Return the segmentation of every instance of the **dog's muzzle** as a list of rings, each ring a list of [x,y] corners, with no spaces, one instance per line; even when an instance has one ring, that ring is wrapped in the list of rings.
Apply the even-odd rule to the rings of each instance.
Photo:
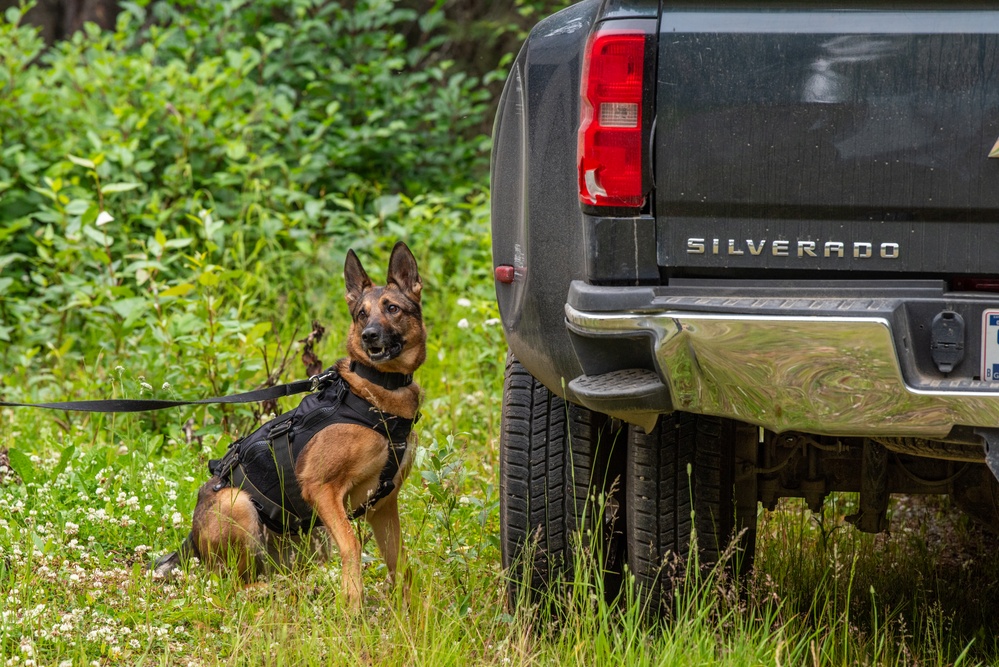
[[[375,327],[368,327],[362,331],[361,338],[362,348],[372,362],[378,363],[393,359],[399,355],[403,348],[402,342],[395,336],[386,335],[384,331]]]

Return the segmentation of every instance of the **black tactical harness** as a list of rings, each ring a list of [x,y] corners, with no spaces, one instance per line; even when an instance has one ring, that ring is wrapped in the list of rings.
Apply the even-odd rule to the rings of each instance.
[[[317,432],[332,424],[355,424],[372,429],[388,439],[388,456],[375,490],[351,515],[356,519],[395,489],[394,479],[406,452],[408,436],[416,419],[406,419],[381,412],[369,402],[353,393],[334,365],[318,378],[315,384],[318,391],[305,397],[296,408],[265,424],[255,431],[232,443],[223,457],[209,461],[209,472],[220,480],[213,490],[234,487],[248,492],[265,526],[276,532],[302,531],[322,522],[303,498],[295,473],[295,464],[306,445]],[[352,361],[351,371],[388,389],[404,387],[412,382],[412,376],[395,373],[382,373]]]

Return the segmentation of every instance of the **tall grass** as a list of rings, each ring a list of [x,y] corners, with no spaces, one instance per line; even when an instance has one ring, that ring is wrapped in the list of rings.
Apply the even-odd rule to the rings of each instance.
[[[420,425],[423,442],[417,470],[403,491],[403,522],[414,578],[408,605],[385,586],[385,572],[364,526],[357,526],[365,543],[366,604],[362,615],[349,614],[340,600],[337,561],[270,575],[251,587],[195,567],[176,581],[151,581],[142,566],[152,554],[173,546],[186,530],[195,489],[203,476],[202,454],[189,448],[164,458],[158,436],[147,435],[133,418],[75,424],[65,431],[47,413],[5,411],[4,443],[32,451],[34,480],[15,479],[9,472],[0,491],[0,547],[4,601],[0,613],[0,654],[8,665],[320,665],[354,663],[372,665],[454,665],[925,664],[991,664],[995,661],[994,543],[950,512],[942,501],[896,503],[892,536],[870,537],[843,526],[852,498],[839,495],[818,519],[793,502],[761,518],[757,571],[748,580],[733,580],[724,566],[705,570],[694,563],[684,564],[668,620],[648,622],[631,579],[626,577],[619,600],[606,601],[600,589],[600,563],[581,556],[554,616],[548,603],[511,609],[506,606],[506,579],[498,564],[494,437],[466,435],[487,425],[497,410],[498,387],[478,383],[483,398],[459,414],[448,401],[429,401],[429,414]],[[423,370],[427,385],[446,395],[445,375],[472,370],[467,363],[446,369],[446,360]]]

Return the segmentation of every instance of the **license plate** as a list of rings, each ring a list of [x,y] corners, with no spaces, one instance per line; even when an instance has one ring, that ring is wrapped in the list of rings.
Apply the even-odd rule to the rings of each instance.
[[[983,334],[981,380],[999,382],[999,310],[985,310],[983,314]]]

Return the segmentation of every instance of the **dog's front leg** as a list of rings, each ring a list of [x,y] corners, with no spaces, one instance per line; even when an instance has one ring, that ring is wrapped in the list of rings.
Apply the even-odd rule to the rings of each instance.
[[[409,581],[402,538],[398,509],[397,492],[393,492],[390,496],[383,500],[374,511],[367,513],[366,519],[372,527],[377,544],[386,564],[390,583],[398,583],[397,570],[401,569],[403,574],[401,581],[404,599],[408,600],[409,586]]]
[[[342,559],[342,589],[350,609],[357,611],[361,608],[362,594],[361,547],[345,510],[344,501],[347,490],[328,483],[317,489],[311,490],[303,486],[303,494],[312,504],[326,528],[337,545]]]

